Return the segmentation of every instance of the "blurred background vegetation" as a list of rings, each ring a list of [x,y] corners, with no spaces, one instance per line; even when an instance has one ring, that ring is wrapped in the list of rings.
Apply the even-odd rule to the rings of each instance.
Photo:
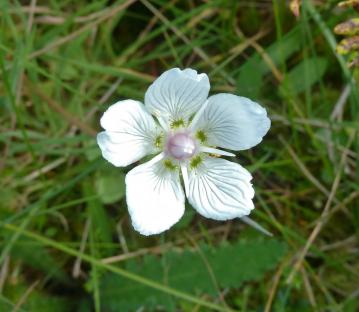
[[[301,1],[250,0],[92,0],[33,0],[29,1],[1,0],[0,5],[0,265],[0,311],[277,311],[359,311],[359,281],[358,240],[359,227],[358,188],[358,121],[359,103],[356,62],[358,43],[358,29],[350,32],[334,29],[336,25],[358,17],[353,0],[339,7],[336,0]],[[144,237],[136,233],[130,225],[125,199],[124,176],[131,168],[114,168],[101,158],[95,139],[101,114],[114,101],[129,98],[142,100],[147,87],[162,71],[173,67],[190,67],[209,75],[213,93],[229,92],[252,98],[266,107],[272,120],[272,127],[262,144],[251,150],[238,153],[236,160],[252,172],[256,189],[254,219],[274,234],[273,238],[264,237],[238,220],[217,222],[202,218],[189,207],[180,223],[164,234],[152,237]],[[353,40],[345,52],[336,47],[336,42],[345,38]]]

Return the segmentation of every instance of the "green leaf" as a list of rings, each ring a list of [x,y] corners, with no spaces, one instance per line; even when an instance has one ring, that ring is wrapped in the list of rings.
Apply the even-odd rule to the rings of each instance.
[[[238,92],[242,95],[257,98],[263,88],[264,80],[264,75],[270,72],[270,68],[259,53],[256,53],[248,59],[239,69],[237,84]],[[266,51],[271,60],[275,65],[279,66],[283,65],[288,58],[300,48],[299,42],[301,37],[301,33],[299,27],[295,27],[294,29],[283,36],[280,41],[275,42],[268,47]]]
[[[66,273],[63,270],[60,265],[56,260],[56,258],[51,255],[43,245],[34,242],[26,237],[22,237],[21,240],[16,243],[11,251],[11,255],[13,259],[21,260],[26,265],[44,273],[48,274],[49,277],[55,278],[59,281],[66,283],[70,283],[70,280]]]
[[[317,83],[323,76],[326,70],[327,66],[327,60],[324,58],[310,58],[304,60],[292,69],[285,78],[282,82],[280,88],[280,92],[283,94],[287,93],[287,89],[292,94],[297,94],[305,90],[310,88],[313,84]]]
[[[286,246],[282,243],[275,240],[262,240],[240,241],[232,245],[222,245],[215,249],[205,245],[200,247],[202,252],[212,271],[220,288],[238,287],[245,281],[260,280],[266,272],[273,269],[286,251]],[[169,252],[160,258],[147,254],[141,261],[135,260],[126,261],[126,270],[157,281],[182,291],[194,293],[204,293],[214,296],[218,295],[217,290],[208,269],[199,253],[189,250],[181,252]],[[101,281],[102,310],[107,311],[132,311],[142,306],[150,309],[160,305],[169,311],[171,306],[171,297],[142,285],[134,283],[113,274],[105,274]]]
[[[86,158],[90,161],[92,161],[98,158],[102,158],[101,154],[101,150],[98,145],[95,139],[91,140],[83,140],[83,151]]]
[[[95,199],[89,200],[87,204],[90,219],[90,223],[89,242],[91,254],[96,258],[99,258],[111,255],[113,249],[100,249],[101,243],[106,243],[104,244],[112,243],[112,239],[111,224],[105,209],[101,201],[96,198]],[[92,292],[93,294],[95,306],[95,312],[100,311],[99,283],[99,279],[102,273],[95,265],[92,265],[89,279],[86,285],[87,290]],[[93,192],[93,185],[89,181],[83,183],[84,194],[90,197]],[[96,248],[95,243],[100,243]]]
[[[76,307],[78,304],[78,300],[71,300],[71,299],[58,296],[49,295],[43,292],[33,289],[26,298],[26,299],[18,311],[21,312],[48,312],[46,311],[56,312],[77,311]],[[5,289],[5,293],[6,297],[0,298],[0,311],[15,311],[14,304],[19,302],[29,288],[29,286],[22,283],[14,285],[8,286]]]
[[[100,197],[102,203],[107,204],[115,203],[124,197],[125,193],[125,175],[117,168],[112,168],[104,171],[100,173],[100,174],[96,180],[96,189],[97,193]]]
[[[193,219],[196,214],[194,208],[191,207],[189,203],[186,203],[186,207],[185,212],[181,219],[180,218],[179,222],[174,225],[174,229],[180,230],[178,229],[184,229],[188,226],[189,226]]]
[[[111,229],[112,229],[111,223],[107,213],[101,201],[95,198],[95,199],[88,200],[87,204],[88,210],[88,214],[90,218],[91,222],[91,229],[90,227],[92,237],[95,242],[104,243],[112,243],[112,233]],[[85,196],[89,197],[94,193],[93,185],[88,181],[83,183],[83,188]],[[110,250],[104,250],[108,252],[103,252],[103,255],[107,255]]]

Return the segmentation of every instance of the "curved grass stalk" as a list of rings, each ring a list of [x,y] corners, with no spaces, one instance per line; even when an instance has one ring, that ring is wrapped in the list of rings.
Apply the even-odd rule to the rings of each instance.
[[[167,286],[161,284],[157,282],[143,277],[125,270],[116,266],[104,263],[102,261],[91,256],[68,247],[60,243],[37,234],[20,228],[12,224],[5,224],[4,228],[20,235],[24,235],[37,241],[42,243],[47,246],[51,247],[64,252],[70,255],[75,256],[93,265],[107,270],[128,279],[166,293],[195,304],[212,309],[216,311],[233,312],[233,310],[198,298],[188,294]]]

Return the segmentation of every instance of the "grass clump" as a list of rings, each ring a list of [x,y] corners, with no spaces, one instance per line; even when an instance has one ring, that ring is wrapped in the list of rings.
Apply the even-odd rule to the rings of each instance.
[[[357,68],[348,68],[346,58],[335,53],[336,43],[332,27],[352,17],[353,11],[345,9],[338,10],[334,1],[322,2],[303,1],[299,18],[295,19],[283,1],[132,1],[81,1],[63,1],[31,2],[2,1],[0,5],[0,128],[0,293],[0,311],[46,311],[49,305],[60,311],[105,311],[108,295],[112,306],[121,311],[128,305],[119,294],[120,286],[129,283],[147,297],[140,302],[144,310],[159,309],[164,302],[168,311],[202,309],[253,311],[358,311],[358,268],[357,253],[359,226],[358,199],[358,101]],[[129,169],[111,167],[101,156],[94,136],[100,131],[99,118],[111,103],[128,98],[142,101],[147,87],[161,72],[172,67],[191,67],[210,76],[212,93],[232,93],[252,98],[268,109],[272,127],[262,144],[250,151],[241,151],[235,161],[249,168],[254,177],[256,192],[252,217],[275,235],[275,241],[266,240],[237,220],[220,223],[205,220],[188,208],[182,221],[164,235],[145,238],[134,232],[129,220],[125,198],[125,176]],[[268,252],[266,247],[272,245],[279,250],[277,254]],[[207,284],[195,279],[196,275],[206,276]],[[261,267],[259,259],[266,259],[270,265]],[[236,245],[241,252],[233,256],[232,247]],[[252,269],[241,272],[240,267],[245,264]],[[233,279],[234,273],[242,272],[241,279]],[[187,262],[181,268],[180,253]]]

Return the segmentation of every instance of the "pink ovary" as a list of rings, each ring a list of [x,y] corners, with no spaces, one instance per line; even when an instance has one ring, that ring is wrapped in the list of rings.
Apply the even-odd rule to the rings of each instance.
[[[195,141],[189,134],[185,133],[177,133],[175,134],[170,136],[167,141],[166,148],[168,154],[172,157],[178,160],[184,160],[192,157],[196,152],[197,147]]]

